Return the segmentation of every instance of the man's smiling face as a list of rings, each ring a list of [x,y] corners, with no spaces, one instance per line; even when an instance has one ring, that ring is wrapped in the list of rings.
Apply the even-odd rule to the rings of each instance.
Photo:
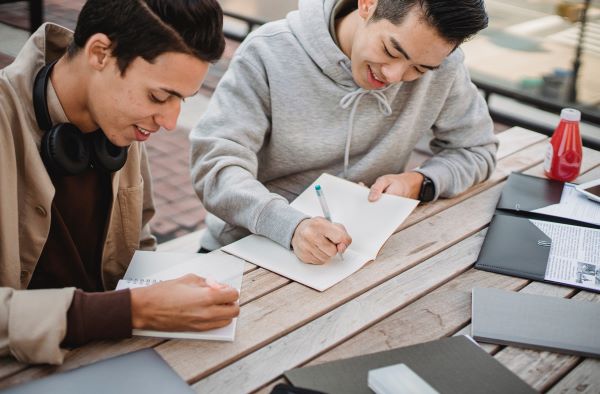
[[[115,58],[111,58],[109,65],[93,77],[88,103],[90,112],[94,120],[112,143],[118,146],[127,146],[136,141],[144,141],[160,129],[173,130],[180,112],[181,100],[197,93],[208,71],[209,63],[184,53],[168,52],[159,55],[151,63],[138,56],[128,67],[123,75],[120,71]]]
[[[372,5],[365,7],[359,7],[360,20],[355,33],[351,52],[352,72],[355,82],[364,89],[379,89],[393,83],[413,81],[439,67],[447,56],[455,49],[455,45],[442,38],[438,32],[423,19],[421,9],[417,6],[413,7],[402,21],[397,26],[385,19],[373,21],[371,17],[376,6],[375,1],[362,0]]]

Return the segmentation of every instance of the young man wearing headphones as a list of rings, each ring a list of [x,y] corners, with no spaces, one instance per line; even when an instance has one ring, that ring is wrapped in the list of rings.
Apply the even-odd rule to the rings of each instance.
[[[11,354],[21,361],[32,363],[62,363],[62,346],[77,346],[95,339],[130,337],[132,328],[167,330],[202,330],[225,326],[239,313],[237,290],[228,287],[208,283],[203,279],[192,275],[144,288],[110,292],[124,273],[135,249],[154,249],[155,241],[149,231],[148,222],[154,212],[146,151],[143,142],[160,129],[173,130],[180,110],[180,101],[195,94],[199,89],[211,62],[219,58],[223,52],[222,13],[216,0],[89,0],[82,9],[74,34],[58,25],[45,24],[30,38],[13,63],[0,72],[0,286],[0,355]]]

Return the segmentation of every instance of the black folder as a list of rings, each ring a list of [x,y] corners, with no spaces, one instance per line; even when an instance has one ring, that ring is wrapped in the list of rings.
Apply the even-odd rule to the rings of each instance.
[[[534,210],[559,203],[565,183],[512,172],[502,192],[479,255],[474,268],[539,281],[556,283],[562,285],[593,291],[598,291],[593,289],[565,283],[548,281],[545,276],[550,250],[549,246],[551,241],[538,227],[531,223],[531,219],[600,229],[600,226],[573,219],[559,217],[532,212]]]
[[[498,393],[535,393],[535,391],[500,363],[484,351],[470,339],[464,336],[457,336],[397,349],[296,369],[285,372],[284,377],[295,386],[330,394],[363,394],[372,393],[367,384],[369,370],[396,364],[404,364],[441,394],[458,393],[456,394],[483,393],[491,394]]]
[[[551,205],[559,203],[561,198],[562,193],[565,183],[557,181],[536,177],[518,173],[511,173],[506,184],[503,189],[502,194],[497,205],[497,209],[516,212],[528,212]]]
[[[0,391],[7,394],[44,393],[78,394],[83,393],[89,394],[100,393],[122,394],[141,393],[172,394],[182,393],[190,394],[195,393],[187,384],[162,358],[154,349],[145,349],[111,358],[69,371],[55,374],[51,376],[9,388]]]

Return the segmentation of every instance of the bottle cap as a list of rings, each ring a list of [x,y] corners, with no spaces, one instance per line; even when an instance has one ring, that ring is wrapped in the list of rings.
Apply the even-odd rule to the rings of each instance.
[[[569,108],[565,108],[561,110],[560,118],[569,121],[580,121],[581,117],[581,112],[575,109]]]

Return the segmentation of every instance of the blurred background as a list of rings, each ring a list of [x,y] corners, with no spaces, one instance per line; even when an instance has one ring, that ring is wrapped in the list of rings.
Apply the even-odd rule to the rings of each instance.
[[[600,0],[485,0],[490,19],[489,28],[462,45],[473,80],[487,100],[498,133],[515,124],[550,135],[558,121],[558,114],[563,107],[574,107],[582,111],[582,132],[585,145],[600,149]],[[282,18],[290,11],[297,8],[297,0],[219,0],[226,14],[225,25],[227,48],[223,59],[212,67],[202,89],[198,95],[184,104],[177,129],[171,133],[159,133],[148,141],[157,210],[157,214],[150,225],[161,242],[204,228],[205,212],[193,190],[189,174],[189,131],[206,107],[212,93],[240,42],[251,31],[266,22]],[[73,29],[84,0],[40,0],[24,1],[0,0],[0,69],[11,63],[32,31],[44,21],[54,22]],[[422,143],[412,162],[417,163],[428,155],[426,145]]]

